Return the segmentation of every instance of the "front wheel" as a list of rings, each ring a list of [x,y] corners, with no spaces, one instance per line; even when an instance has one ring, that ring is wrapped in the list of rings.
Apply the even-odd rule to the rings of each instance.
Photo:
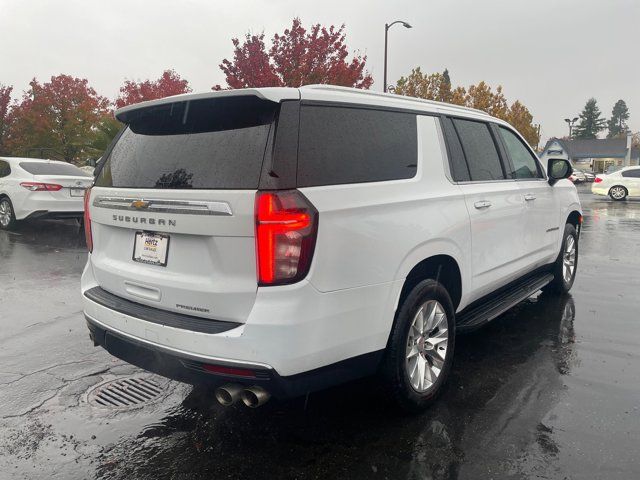
[[[3,197],[5,198],[0,199],[0,229],[7,230],[14,227],[17,221],[16,220],[11,201],[7,197]]]
[[[628,194],[628,192],[626,188],[622,186],[617,185],[617,186],[612,187],[609,192],[609,196],[614,200],[616,201],[620,201],[625,200]]]
[[[565,226],[562,244],[560,253],[554,265],[553,269],[554,279],[542,290],[551,291],[558,293],[567,293],[571,289],[575,279],[578,262],[578,236],[575,227],[571,224],[566,224]]]
[[[418,412],[428,407],[442,391],[450,370],[453,356],[455,340],[455,314],[450,296],[444,287],[434,280],[428,279],[417,284],[408,295],[401,306],[389,340],[383,370],[384,382],[392,397],[400,407],[409,412]]]

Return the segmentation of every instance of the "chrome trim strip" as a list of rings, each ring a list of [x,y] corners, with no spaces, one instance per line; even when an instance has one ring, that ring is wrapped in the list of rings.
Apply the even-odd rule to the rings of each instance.
[[[143,212],[162,213],[176,213],[196,215],[233,216],[230,205],[226,202],[220,201],[191,201],[159,199],[150,199],[125,197],[115,197],[97,196],[93,202],[93,207]],[[143,207],[135,207],[133,202],[144,203]]]
[[[271,366],[263,363],[246,361],[217,357],[192,353],[182,350],[155,343],[127,333],[107,325],[84,312],[85,317],[105,330],[129,339],[134,342],[141,343],[147,345],[151,348],[160,351],[164,351],[177,356],[184,358],[202,362],[217,362],[240,366],[244,366],[248,368],[257,367],[264,369],[273,370]]]

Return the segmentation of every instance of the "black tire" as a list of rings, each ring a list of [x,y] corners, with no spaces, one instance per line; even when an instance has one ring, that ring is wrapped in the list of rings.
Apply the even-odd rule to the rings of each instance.
[[[393,400],[404,410],[412,413],[419,412],[430,406],[442,391],[451,367],[455,343],[455,313],[451,299],[445,288],[434,280],[428,279],[422,281],[413,288],[402,303],[390,335],[382,371],[383,381]],[[429,339],[439,341],[434,337],[447,338],[443,361],[438,360],[442,367],[433,382],[423,390],[414,388],[411,383],[407,355],[410,330],[413,336],[417,330],[412,329],[412,324],[422,306],[433,306],[446,315],[446,332],[443,331],[444,319],[438,314],[442,324],[434,329],[432,335]],[[419,346],[424,351],[415,355],[416,363],[420,357],[434,366],[433,358],[441,355],[442,343],[432,344],[419,335],[415,345],[416,350]],[[427,375],[432,375],[434,371],[430,370]]]
[[[8,223],[4,224],[3,223],[0,216],[0,224],[0,229],[4,230],[8,230],[14,228],[17,223],[14,212],[12,203],[8,197],[2,197],[0,200],[0,215],[3,211],[3,209],[8,209],[9,219]]]
[[[572,224],[566,224],[564,230],[563,238],[560,252],[554,264],[553,269],[554,279],[542,290],[561,294],[565,294],[569,292],[574,282],[578,266],[579,250],[579,245],[577,232],[575,228]],[[565,259],[567,255],[566,249],[569,238],[573,239],[575,250],[573,268],[569,277],[565,277]]]
[[[609,191],[609,196],[615,201],[622,201],[626,199],[628,195],[628,191],[624,186],[618,185],[614,185],[616,186],[611,187]]]

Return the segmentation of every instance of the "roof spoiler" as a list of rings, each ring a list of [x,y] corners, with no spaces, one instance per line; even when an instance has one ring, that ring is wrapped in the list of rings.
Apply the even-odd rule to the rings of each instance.
[[[127,106],[116,110],[115,115],[116,119],[127,124],[134,115],[134,113],[147,108],[162,105],[194,101],[206,99],[211,99],[229,97],[254,96],[264,100],[276,102],[277,103],[283,100],[297,100],[301,97],[299,90],[294,88],[268,87],[269,88],[224,90],[192,94],[184,94],[166,97],[161,99],[147,101]]]

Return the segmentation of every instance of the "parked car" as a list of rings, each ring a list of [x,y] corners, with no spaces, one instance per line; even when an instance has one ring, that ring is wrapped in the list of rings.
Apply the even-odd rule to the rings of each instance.
[[[592,172],[580,169],[578,170],[574,169],[574,174],[577,170],[578,171],[584,176],[584,181],[589,183],[594,181],[595,179],[595,174]]]
[[[567,180],[572,168],[566,160],[549,160],[548,174],[531,148],[509,124],[477,110],[406,97],[331,86],[243,89],[168,98],[122,108],[115,115],[127,126],[96,173],[95,186],[86,194],[85,225],[89,254],[81,285],[85,315],[93,342],[126,361],[173,379],[216,386],[216,399],[226,406],[240,400],[254,408],[273,396],[283,398],[301,395],[377,372],[399,405],[412,412],[427,407],[441,391],[451,368],[456,335],[479,328],[540,289],[567,293],[576,277],[581,210],[576,188]]]
[[[592,193],[598,195],[610,196],[614,200],[619,201],[624,200],[628,197],[640,196],[640,166],[632,166],[623,168],[609,175],[598,175],[592,185]]]
[[[16,222],[25,219],[64,218],[74,218],[83,219],[83,198],[85,190],[92,184],[92,176],[85,173],[77,167],[65,162],[30,158],[0,157],[0,229],[8,229],[13,227]]]
[[[586,177],[584,173],[582,171],[575,169],[573,169],[573,171],[569,178],[569,180],[573,182],[574,183],[582,183],[586,181]]]

